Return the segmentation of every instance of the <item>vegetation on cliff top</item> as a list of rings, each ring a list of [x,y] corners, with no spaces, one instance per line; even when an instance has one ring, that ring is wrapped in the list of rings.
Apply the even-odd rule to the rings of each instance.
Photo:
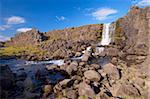
[[[31,46],[19,47],[11,46],[7,46],[9,47],[1,48],[0,50],[0,54],[1,58],[3,56],[15,56],[28,55],[34,54],[38,55],[42,55],[46,53],[45,52],[40,50],[37,48]]]

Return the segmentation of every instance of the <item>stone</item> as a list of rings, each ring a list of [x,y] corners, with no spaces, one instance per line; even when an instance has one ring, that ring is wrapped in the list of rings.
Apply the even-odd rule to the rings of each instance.
[[[84,52],[83,56],[81,60],[85,62],[87,62],[91,56],[91,52],[87,51],[85,51],[85,54]]]
[[[84,72],[84,76],[91,81],[99,81],[101,79],[101,75],[97,72],[93,70],[89,70]]]
[[[58,65],[47,65],[46,68],[48,70],[52,70],[58,67],[56,66]]]
[[[15,78],[16,80],[15,76],[11,70],[8,65],[0,65],[0,87],[2,91],[7,90],[8,91],[12,89],[14,87],[15,83]]]
[[[60,86],[67,86],[68,82],[72,80],[70,79],[64,79],[64,80],[59,82]]]
[[[91,67],[94,67],[96,69],[100,69],[102,67],[98,64],[91,64],[90,68]]]
[[[100,69],[98,71],[101,75],[102,77],[106,77],[106,72],[105,74],[104,70]]]
[[[51,85],[45,85],[43,89],[44,93],[44,97],[45,97],[49,94],[52,93],[53,89]]]
[[[79,62],[79,66],[85,66],[86,63],[84,62]]]
[[[17,72],[17,77],[16,75],[17,80],[25,80],[27,76],[26,72],[19,71],[21,72]]]
[[[79,57],[83,54],[81,52],[76,52],[75,57]]]
[[[107,75],[108,73],[108,75],[111,81],[112,80],[116,80],[120,79],[120,75],[119,71],[117,67],[110,63],[106,64],[103,66],[103,70]]]
[[[112,57],[117,56],[118,56],[119,50],[116,48],[108,48],[103,51],[106,53],[106,56],[114,56]]]
[[[25,93],[25,97],[23,98],[28,99],[35,99],[40,98],[40,94],[36,93],[32,93],[32,92],[25,91],[24,95]]]
[[[79,84],[78,91],[79,96],[86,96],[92,98],[96,95],[95,94],[93,90],[90,85],[89,85],[84,82],[82,82]]]
[[[123,97],[128,96],[131,98],[131,97],[134,98],[138,97],[140,94],[137,88],[136,88],[131,84],[127,84],[125,83],[120,85],[118,90],[117,93],[118,96],[125,96]]]
[[[77,99],[77,92],[71,88],[67,88],[62,91],[63,92],[63,96],[67,97],[67,99]]]
[[[67,66],[66,70],[70,75],[73,71],[77,71],[78,64],[75,60],[74,62],[70,62],[72,63],[68,66]]]
[[[24,86],[26,91],[32,91],[34,89],[35,85],[33,81],[30,77],[27,77],[24,82]]]

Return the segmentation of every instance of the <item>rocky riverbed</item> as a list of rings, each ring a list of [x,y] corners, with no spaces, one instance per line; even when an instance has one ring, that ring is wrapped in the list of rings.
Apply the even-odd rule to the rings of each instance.
[[[127,15],[110,24],[90,25],[76,28],[72,28],[61,30],[55,31],[51,31],[47,33],[41,33],[34,29],[25,33],[20,33],[10,41],[1,44],[0,52],[1,56],[0,67],[1,74],[0,77],[1,87],[0,93],[2,98],[19,99],[17,98],[30,99],[38,98],[49,99],[56,99],[54,98],[63,99],[150,99],[150,42],[150,18],[149,20],[150,12],[150,7],[140,8],[135,6],[130,9]],[[48,61],[51,59],[62,59],[60,60],[56,60]],[[65,34],[56,38],[61,33]],[[22,59],[33,60],[31,61],[26,61]],[[63,39],[64,35],[68,38]],[[34,46],[26,46],[32,44]],[[44,61],[38,61],[40,60],[46,60]],[[8,59],[11,57],[13,59]]]

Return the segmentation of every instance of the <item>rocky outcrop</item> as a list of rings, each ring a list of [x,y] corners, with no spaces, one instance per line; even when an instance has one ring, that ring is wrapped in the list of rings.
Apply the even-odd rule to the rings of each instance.
[[[12,37],[10,42],[8,42],[8,46],[9,45],[13,46],[11,45],[16,46],[30,46],[28,45],[33,46],[39,43],[40,42],[45,41],[43,40],[47,40],[47,38],[44,34],[40,32],[36,29],[33,29],[29,31],[16,34],[16,35],[13,39]]]
[[[149,50],[150,34],[150,7],[141,8],[134,6],[133,6],[126,16],[117,20],[115,24],[116,24],[116,28],[115,33],[113,37],[114,42],[120,49],[121,50],[127,54],[125,55],[130,55],[132,58],[130,62],[135,62],[137,56],[144,56],[148,55]],[[135,61],[132,61],[133,60]]]
[[[14,89],[15,83],[15,76],[10,69],[8,65],[0,65],[0,92],[1,98],[7,98],[9,96],[9,92],[10,92]]]
[[[98,40],[101,32],[101,25],[90,25],[76,28],[72,28],[61,30],[57,30],[42,34],[37,31],[30,31],[34,39],[31,42],[36,44],[34,45],[39,48],[46,51],[47,53],[40,55],[50,58],[58,59],[61,58],[65,58],[64,64],[60,66],[56,65],[46,66],[46,70],[38,70],[33,77],[37,82],[41,82],[36,85],[33,79],[27,76],[24,72],[16,76],[17,80],[16,86],[23,90],[21,98],[33,99],[31,98],[50,98],[52,97],[62,99],[66,98],[77,99],[86,99],[90,98],[97,99],[120,99],[124,98],[135,99],[148,99],[149,97],[150,88],[149,84],[150,74],[149,72],[150,70],[149,66],[150,62],[149,39],[149,11],[149,7],[142,8],[136,7],[132,7],[131,11],[124,17],[113,23],[112,28],[116,26],[116,30],[112,32],[112,40],[111,45],[107,46],[100,46],[100,48],[105,48],[101,54],[95,54],[93,47]],[[9,89],[3,82],[5,82],[11,87],[13,86],[13,78],[12,74],[7,67],[9,66],[4,66],[5,70],[2,66],[2,77],[0,74],[0,79],[3,81],[0,87],[8,91]],[[21,43],[14,40],[22,39],[21,42],[27,40],[32,38],[25,39],[20,36],[15,37],[17,38],[12,39],[12,45],[20,46]],[[69,57],[76,55],[80,57],[83,53],[82,59],[75,60]],[[35,53],[29,58],[37,60],[34,56],[38,53]],[[47,40],[42,37],[43,34],[46,38],[47,36]],[[27,35],[23,33],[17,35]],[[2,92],[5,96],[7,92]],[[25,44],[31,43],[29,41]]]

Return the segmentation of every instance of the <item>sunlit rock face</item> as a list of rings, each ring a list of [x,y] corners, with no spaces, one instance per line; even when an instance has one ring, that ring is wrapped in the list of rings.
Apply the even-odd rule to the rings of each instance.
[[[132,7],[131,9],[126,16],[123,17],[116,21],[116,30],[115,34],[113,38],[115,40],[115,44],[119,45],[122,50],[129,54],[135,54],[142,55],[146,55],[148,52],[150,41],[149,42],[150,34],[150,7],[141,8],[137,7]]]

